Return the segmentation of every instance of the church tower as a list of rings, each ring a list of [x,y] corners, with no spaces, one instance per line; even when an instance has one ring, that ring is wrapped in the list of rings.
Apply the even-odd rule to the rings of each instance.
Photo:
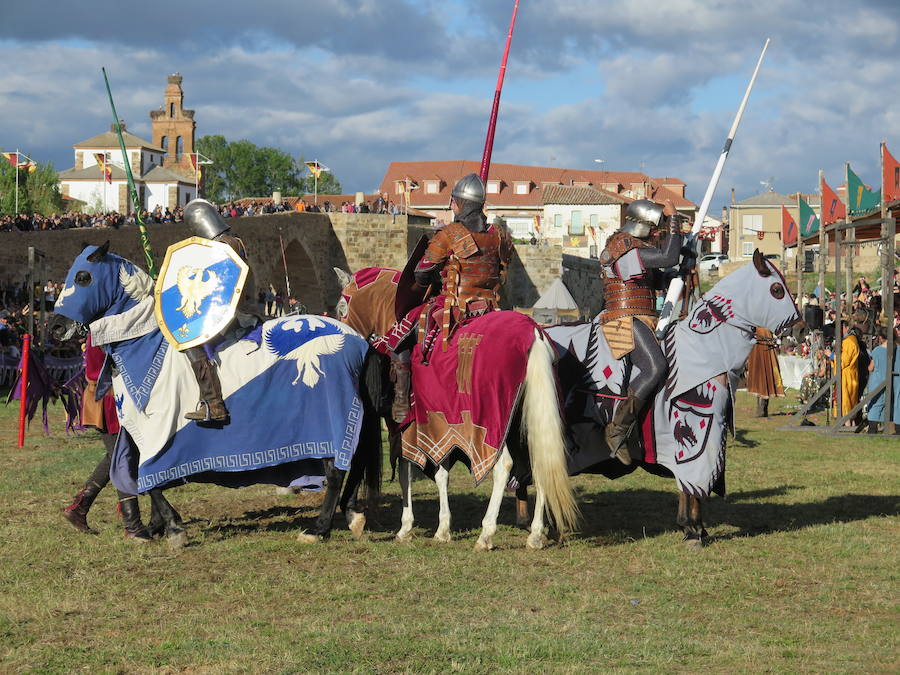
[[[183,91],[181,85],[183,79],[179,72],[168,76],[162,108],[150,112],[152,132],[152,144],[166,150],[162,166],[190,176],[194,176],[194,168],[191,162],[191,154],[195,152],[195,136],[196,124],[194,120],[194,110],[183,109]]]

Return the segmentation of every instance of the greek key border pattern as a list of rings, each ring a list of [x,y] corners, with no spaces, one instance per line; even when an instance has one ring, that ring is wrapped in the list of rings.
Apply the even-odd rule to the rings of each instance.
[[[160,484],[169,482],[197,473],[209,471],[236,471],[262,468],[305,458],[317,458],[334,456],[332,441],[321,441],[319,442],[303,442],[272,449],[213,456],[185,462],[169,468],[139,477],[138,482],[139,491],[144,492]]]
[[[165,356],[168,349],[168,343],[164,339],[139,387],[135,384],[128,371],[124,366],[124,362],[119,352],[112,352],[112,358],[119,371],[126,389],[139,410],[143,410],[144,406],[161,371]]]

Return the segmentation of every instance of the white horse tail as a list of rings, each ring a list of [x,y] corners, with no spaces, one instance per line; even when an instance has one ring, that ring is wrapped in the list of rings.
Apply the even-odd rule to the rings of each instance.
[[[536,338],[529,352],[525,382],[523,409],[523,432],[527,437],[533,477],[536,487],[545,494],[547,509],[561,532],[573,529],[577,521],[579,514],[567,468],[565,441],[553,365],[554,353],[551,346],[539,331],[535,331]]]

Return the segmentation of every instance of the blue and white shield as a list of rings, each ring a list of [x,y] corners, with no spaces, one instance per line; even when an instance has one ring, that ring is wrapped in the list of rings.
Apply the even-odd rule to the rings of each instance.
[[[247,265],[229,245],[195,236],[172,245],[168,249],[155,286],[155,314],[161,330],[170,343],[179,351],[202,344],[226,328],[234,317],[249,270]]]

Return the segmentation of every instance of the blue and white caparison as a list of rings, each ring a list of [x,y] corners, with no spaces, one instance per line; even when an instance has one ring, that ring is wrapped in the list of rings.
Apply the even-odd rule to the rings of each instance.
[[[313,484],[321,484],[324,459],[333,459],[337,469],[348,470],[360,438],[364,410],[359,394],[360,374],[368,347],[366,341],[348,326],[331,318],[309,315],[284,317],[264,323],[254,339],[228,340],[215,353],[223,394],[231,416],[229,425],[212,429],[184,419],[184,414],[194,408],[200,392],[186,356],[170,347],[158,328],[153,312],[152,279],[135,265],[101,247],[89,246],[74,261],[56,305],[56,314],[89,326],[94,344],[102,347],[116,366],[113,383],[119,417],[132,442],[119,443],[112,473],[114,483],[124,491],[141,492],[190,480],[236,486],[265,482],[285,485],[306,479]],[[137,453],[137,473],[129,469],[128,445]]]

